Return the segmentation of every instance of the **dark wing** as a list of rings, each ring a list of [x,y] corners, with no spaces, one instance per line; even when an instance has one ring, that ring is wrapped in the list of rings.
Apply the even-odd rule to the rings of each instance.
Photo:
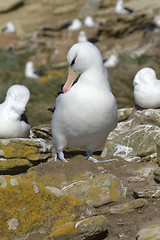
[[[131,13],[129,14],[133,13],[133,10],[129,8],[125,7],[123,8],[129,12],[127,13]]]
[[[108,62],[108,58],[105,58],[103,61],[104,64],[107,60]]]
[[[2,32],[6,32],[7,28],[6,27],[1,30]]]
[[[60,30],[67,29],[72,23],[73,22],[69,22],[64,24],[60,27]]]
[[[53,113],[55,110],[55,108],[48,108],[47,110]]]
[[[88,41],[94,44],[100,43],[99,42],[99,40],[95,38],[88,38]]]
[[[37,69],[33,72],[40,77],[42,77],[44,74],[42,70],[38,69]]]
[[[25,113],[25,111],[21,116],[20,122],[21,121],[23,121],[27,123],[28,124],[29,124],[28,121],[28,119]]]

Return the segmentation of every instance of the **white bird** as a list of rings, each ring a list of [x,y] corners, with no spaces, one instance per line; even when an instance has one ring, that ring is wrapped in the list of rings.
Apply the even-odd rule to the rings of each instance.
[[[108,59],[104,60],[104,66],[107,68],[113,68],[117,66],[119,60],[118,59],[118,55],[116,54],[111,54]]]
[[[96,24],[91,16],[87,16],[84,20],[84,26],[87,27],[91,27],[89,28],[96,27]]]
[[[69,31],[70,30],[74,30],[72,31],[76,30],[79,30],[82,26],[82,24],[80,20],[78,19],[74,19],[71,24],[72,25],[68,26]]]
[[[160,15],[156,15],[158,16],[155,16],[153,20],[157,27],[160,27]]]
[[[28,61],[26,64],[25,69],[25,77],[35,79],[39,79],[40,77],[36,72],[34,68],[34,63],[32,61]]]
[[[114,10],[116,14],[129,14],[133,13],[133,10],[125,7],[124,6],[123,0],[117,0],[117,2]]]
[[[28,101],[30,97],[30,93],[27,87],[26,87],[22,85],[12,85],[8,90],[6,96],[6,97],[4,102],[0,104],[0,138],[24,137],[28,137],[29,135],[30,130],[30,126],[26,120],[25,112],[25,108]]]
[[[143,68],[137,72],[133,81],[134,91],[134,100],[137,105],[143,108],[159,108],[160,106],[160,80],[157,79],[155,71],[151,68],[145,67],[147,68]]]
[[[80,31],[78,37],[78,42],[83,42],[87,41],[87,39],[85,31]]]
[[[69,74],[66,82],[62,90],[64,94],[60,94],[57,98],[51,124],[52,131],[53,143],[58,155],[58,158],[64,162],[67,162],[64,156],[63,150],[69,145],[76,147],[83,147],[87,150],[88,159],[94,162],[98,162],[99,161],[92,157],[92,153],[104,144],[108,135],[117,125],[117,106],[115,98],[111,91],[111,88],[108,79],[107,71],[103,64],[103,60],[100,52],[96,46],[88,42],[83,42],[81,43],[77,43],[72,46],[67,55],[67,60],[69,67]],[[72,82],[74,81],[77,74],[80,75],[78,81],[72,87]]]
[[[13,23],[12,22],[8,22],[6,25],[6,27],[2,29],[2,32],[9,33],[15,33],[16,31],[16,29]]]
[[[78,42],[83,42],[88,41],[94,44],[98,43],[98,39],[94,38],[87,38],[85,31],[80,31],[78,37]]]

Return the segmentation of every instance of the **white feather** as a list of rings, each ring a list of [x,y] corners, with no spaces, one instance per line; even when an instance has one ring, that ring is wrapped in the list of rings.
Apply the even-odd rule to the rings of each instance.
[[[17,137],[29,137],[30,125],[23,121],[21,121],[21,115],[24,113],[26,105],[30,97],[30,94],[29,89],[22,85],[13,85],[8,89],[5,100],[4,102],[0,104],[0,138]]]
[[[134,93],[134,97],[135,103],[141,107],[146,108],[159,108],[160,106],[160,80],[157,79],[155,71],[151,68],[143,68],[137,72],[133,81]]]

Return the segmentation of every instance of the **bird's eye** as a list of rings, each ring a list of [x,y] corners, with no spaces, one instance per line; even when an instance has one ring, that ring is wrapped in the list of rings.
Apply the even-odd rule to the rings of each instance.
[[[72,60],[71,65],[72,67],[75,63],[76,57]]]

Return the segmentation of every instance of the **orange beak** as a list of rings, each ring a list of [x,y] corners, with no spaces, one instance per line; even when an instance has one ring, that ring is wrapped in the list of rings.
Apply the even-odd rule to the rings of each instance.
[[[64,94],[65,93],[72,87],[73,83],[75,80],[77,76],[77,73],[75,72],[70,68],[68,70],[68,77],[65,84],[64,85],[62,90]]]

